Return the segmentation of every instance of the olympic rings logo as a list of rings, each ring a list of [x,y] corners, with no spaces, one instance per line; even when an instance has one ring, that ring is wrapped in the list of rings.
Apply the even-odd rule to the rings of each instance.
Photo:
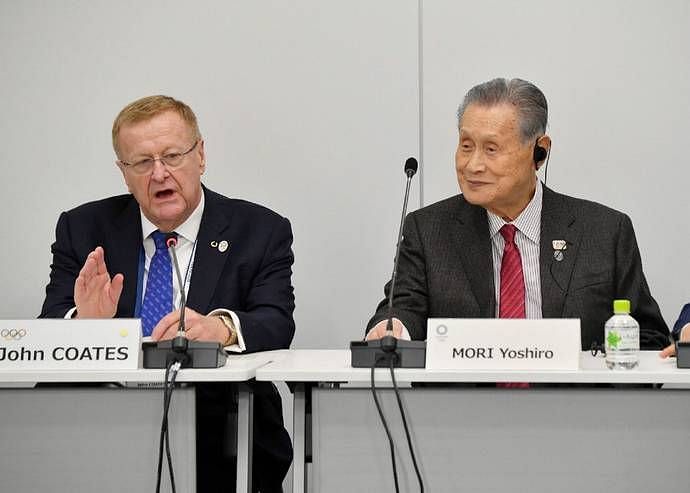
[[[0,333],[0,337],[8,341],[13,340],[19,340],[23,338],[23,337],[27,335],[27,331],[24,329],[3,329]]]

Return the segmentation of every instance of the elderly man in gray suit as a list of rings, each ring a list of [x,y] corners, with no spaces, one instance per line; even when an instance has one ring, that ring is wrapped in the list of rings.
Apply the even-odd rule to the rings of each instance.
[[[558,194],[542,184],[535,173],[547,159],[552,141],[547,134],[547,101],[541,90],[531,83],[520,79],[495,79],[472,87],[458,110],[459,142],[455,157],[458,182],[462,193],[409,214],[405,221],[394,303],[394,336],[425,340],[427,317],[491,318],[580,318],[582,349],[603,343],[604,323],[612,315],[612,300],[620,298],[631,300],[632,314],[640,324],[641,348],[660,349],[668,344],[669,331],[651,294],[644,274],[632,224],[628,216],[599,204]],[[367,326],[367,339],[378,339],[384,335],[388,311],[384,299]],[[386,297],[391,283],[385,287]]]

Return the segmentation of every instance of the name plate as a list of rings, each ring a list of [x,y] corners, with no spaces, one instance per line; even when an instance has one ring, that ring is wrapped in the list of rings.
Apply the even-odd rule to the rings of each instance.
[[[140,367],[141,349],[141,324],[139,319],[106,319],[92,320],[70,319],[38,319],[34,320],[0,320],[0,370],[5,369],[19,370],[72,369],[108,370],[113,369],[136,369]]]
[[[426,369],[497,370],[578,370],[581,348],[580,319],[428,319],[427,328],[427,342]]]

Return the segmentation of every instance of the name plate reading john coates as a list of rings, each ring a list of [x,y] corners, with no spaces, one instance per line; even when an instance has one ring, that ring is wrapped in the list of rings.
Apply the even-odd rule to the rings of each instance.
[[[578,370],[581,349],[580,319],[428,319],[427,330],[426,369],[494,370]]]
[[[139,319],[101,319],[97,320],[55,319],[38,319],[36,320],[0,320],[0,370],[73,370],[86,369],[95,370],[138,369],[141,357],[141,324]]]

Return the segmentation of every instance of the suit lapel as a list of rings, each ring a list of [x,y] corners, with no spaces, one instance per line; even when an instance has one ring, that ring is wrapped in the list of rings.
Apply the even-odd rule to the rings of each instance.
[[[106,264],[111,277],[120,272],[124,275],[124,287],[118,305],[117,317],[133,317],[136,303],[136,295],[138,276],[139,257],[142,246],[142,239],[141,218],[138,204],[132,196],[130,203],[114,221],[112,229],[107,231],[104,247],[106,256]]]
[[[544,186],[541,225],[540,254],[540,274],[542,298],[542,317],[547,318],[557,318],[562,317],[563,309],[580,243],[581,233],[574,215],[564,202],[563,197]],[[566,245],[562,253],[562,260],[557,260],[554,256],[554,246],[553,241],[564,240]]]
[[[469,204],[460,196],[459,206],[454,217],[458,229],[457,234],[452,234],[453,249],[459,252],[464,270],[468,277],[474,295],[480,308],[480,316],[486,318],[495,317],[495,298],[493,272],[493,265],[491,245],[487,215],[483,208]]]
[[[204,187],[205,199],[205,205],[197,240],[196,250],[188,296],[188,306],[201,313],[207,313],[210,309],[211,300],[226,261],[232,250],[232,238],[222,235],[230,223],[229,218],[219,210],[219,196]],[[219,247],[222,241],[227,241],[230,247],[223,251]]]

